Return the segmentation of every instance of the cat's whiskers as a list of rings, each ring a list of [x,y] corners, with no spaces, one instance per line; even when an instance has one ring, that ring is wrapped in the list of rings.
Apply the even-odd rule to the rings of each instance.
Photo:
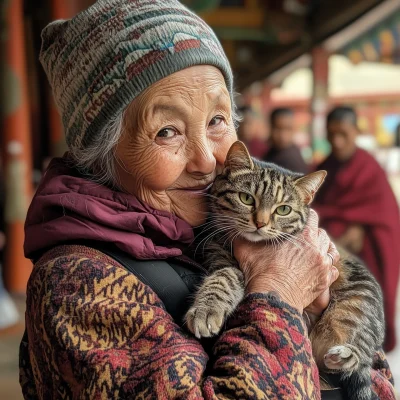
[[[294,240],[295,239],[289,236],[283,235],[281,235],[279,236],[283,239],[281,240],[285,240],[291,243],[296,247],[301,249],[302,247],[303,249],[304,245],[302,242]]]
[[[224,235],[221,239],[222,240],[226,235],[227,237],[223,245],[225,247],[227,242],[230,240],[231,240],[231,253],[232,251],[232,247],[234,238],[241,234],[243,232],[239,231],[235,231],[235,229],[233,232],[229,232],[229,233]]]
[[[240,219],[229,216],[218,216],[218,218],[214,218],[205,223],[198,226],[195,228],[203,228],[200,234],[210,229],[210,227],[214,227],[219,226],[222,224],[230,222],[235,222],[240,223]]]
[[[218,224],[218,229],[214,230],[209,234],[206,237],[202,237],[204,234],[206,232],[216,228],[216,226],[212,226],[204,230],[198,235],[196,236],[192,242],[193,245],[195,243],[197,239],[202,238],[201,240],[198,244],[196,248],[196,252],[197,250],[197,249],[201,244],[204,240],[208,239],[210,235],[213,235],[213,237],[215,233],[219,233],[224,231],[225,230],[230,230],[235,227],[230,224],[226,223],[224,224]]]
[[[233,226],[223,226],[225,227],[220,227],[220,228],[212,232],[200,241],[195,250],[194,255],[196,255],[199,247],[204,241],[203,248],[203,256],[204,254],[204,250],[206,243],[216,235],[223,232],[224,231],[233,228]]]
[[[230,250],[232,257],[233,255],[233,243],[236,238],[241,234],[244,233],[239,231],[238,231],[234,237],[232,238],[230,246]]]
[[[228,222],[224,223],[216,224],[215,221],[211,221],[207,223],[199,226],[197,228],[203,227],[203,228],[200,233],[197,234],[194,238],[190,244],[191,245],[193,245],[199,237],[202,237],[204,233],[208,231],[217,227],[225,226],[228,226]]]
[[[286,232],[281,232],[281,233],[284,237],[289,239],[289,238],[303,244],[304,245],[308,247],[312,246],[309,243],[303,239],[299,237]]]
[[[225,220],[223,221],[213,221],[197,226],[196,225],[196,229],[202,228],[201,229],[199,233],[197,233],[196,237],[200,236],[205,232],[211,228],[215,228],[221,226],[221,224],[225,224],[230,223],[233,221]]]

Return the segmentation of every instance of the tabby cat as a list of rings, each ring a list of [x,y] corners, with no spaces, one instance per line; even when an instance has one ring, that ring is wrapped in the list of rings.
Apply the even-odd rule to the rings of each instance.
[[[233,144],[228,154],[223,173],[217,177],[210,191],[211,206],[210,225],[216,227],[211,235],[212,239],[204,246],[205,264],[209,272],[195,295],[194,302],[186,316],[187,327],[198,337],[209,337],[219,333],[226,319],[243,299],[245,291],[244,277],[232,255],[230,238],[238,234],[250,241],[273,241],[291,239],[304,228],[309,215],[310,203],[326,176],[326,171],[319,171],[303,176],[283,169],[273,164],[261,162],[251,158],[244,144],[238,141]],[[331,287],[331,304],[310,332],[313,354],[320,371],[332,373],[341,372],[343,389],[348,399],[355,400],[370,400],[375,398],[371,388],[370,370],[374,354],[382,345],[384,337],[384,320],[382,296],[379,285],[367,269],[357,260],[347,257],[338,266],[340,276]]]

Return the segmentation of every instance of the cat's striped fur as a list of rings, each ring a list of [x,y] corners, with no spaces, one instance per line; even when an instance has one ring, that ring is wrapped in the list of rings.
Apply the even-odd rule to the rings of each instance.
[[[217,177],[210,191],[210,203],[211,211],[208,238],[204,247],[206,265],[209,273],[196,294],[194,302],[186,317],[188,327],[198,337],[208,337],[219,333],[227,316],[233,312],[244,296],[245,290],[244,277],[232,255],[231,246],[233,239],[239,235],[251,241],[271,241],[277,243],[283,240],[296,241],[295,235],[303,229],[309,216],[309,205],[327,173],[320,171],[303,177],[272,164],[264,163],[251,158],[242,142],[236,142],[229,151],[224,172]],[[320,370],[333,373],[341,372],[344,391],[350,400],[370,400],[376,398],[371,389],[370,369],[375,352],[382,346],[384,335],[384,320],[382,294],[379,285],[364,265],[353,257],[347,257],[337,266],[340,273],[338,280],[331,286],[331,304],[310,332],[314,356]],[[291,212],[284,216],[277,214],[277,208],[283,205],[290,206]],[[255,201],[251,207],[249,198],[239,193],[245,193]]]

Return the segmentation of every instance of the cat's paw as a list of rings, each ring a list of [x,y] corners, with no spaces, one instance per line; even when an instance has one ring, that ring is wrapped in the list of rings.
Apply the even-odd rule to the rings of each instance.
[[[225,320],[226,315],[226,311],[223,309],[218,309],[202,305],[198,306],[194,305],[196,306],[191,307],[187,313],[185,318],[188,329],[198,338],[205,337],[210,337],[218,334],[222,327]]]
[[[352,371],[358,368],[359,363],[359,359],[355,351],[349,346],[343,345],[338,345],[340,346],[335,346],[329,349],[327,353],[324,356],[324,363],[327,368],[333,370]]]

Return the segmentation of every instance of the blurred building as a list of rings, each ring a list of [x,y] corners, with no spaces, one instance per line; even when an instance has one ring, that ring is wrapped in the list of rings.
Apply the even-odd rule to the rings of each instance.
[[[264,140],[268,135],[267,118],[271,109],[280,106],[291,107],[295,112],[297,128],[296,142],[309,162],[319,161],[329,152],[325,131],[325,117],[329,108],[337,104],[348,104],[355,107],[360,117],[360,145],[372,151],[388,172],[395,191],[400,199],[400,147],[394,147],[400,140],[400,0],[180,0],[201,15],[214,29],[221,41],[234,70],[238,103],[242,109],[251,110],[245,123],[247,132],[259,140]],[[45,166],[50,158],[62,155],[66,149],[61,121],[52,99],[51,92],[38,60],[41,42],[40,32],[49,21],[57,19],[68,19],[95,2],[91,0],[0,0],[0,104],[1,114],[0,177],[5,183],[5,200],[6,248],[4,266],[5,285],[14,293],[24,293],[32,262],[25,260],[23,253],[23,227],[28,205]],[[17,352],[17,339],[14,344],[3,343],[5,351],[12,347]],[[3,377],[0,386],[5,386],[10,380],[8,375]]]
[[[333,94],[329,82],[332,72],[332,56],[340,53],[349,63],[362,65],[366,62],[397,64],[399,60],[400,26],[400,3],[392,0],[251,0],[181,0],[188,6],[200,14],[213,28],[219,36],[232,65],[236,80],[236,90],[242,94],[238,99],[241,105],[252,108],[258,119],[251,126],[259,126],[266,138],[268,131],[259,119],[266,118],[271,108],[280,104],[295,108],[299,131],[296,140],[310,161],[323,157],[328,150],[325,138],[325,114],[330,106],[342,102],[354,104],[359,112],[363,129],[375,136],[378,145],[392,145],[394,127],[400,120],[399,90],[385,91],[379,89],[379,82],[375,82],[375,91],[350,94],[345,89],[341,95]],[[2,135],[1,151],[6,190],[7,249],[5,271],[6,283],[12,290],[23,291],[31,268],[22,255],[23,222],[29,202],[43,167],[49,158],[62,155],[66,149],[61,122],[53,101],[46,79],[38,61],[41,29],[51,20],[69,18],[94,3],[94,0],[40,0],[34,1],[13,0],[4,3],[0,9],[2,65],[1,71]],[[302,94],[285,96],[284,91],[293,75],[308,69],[307,90]],[[12,276],[8,276],[9,264],[15,265]]]

